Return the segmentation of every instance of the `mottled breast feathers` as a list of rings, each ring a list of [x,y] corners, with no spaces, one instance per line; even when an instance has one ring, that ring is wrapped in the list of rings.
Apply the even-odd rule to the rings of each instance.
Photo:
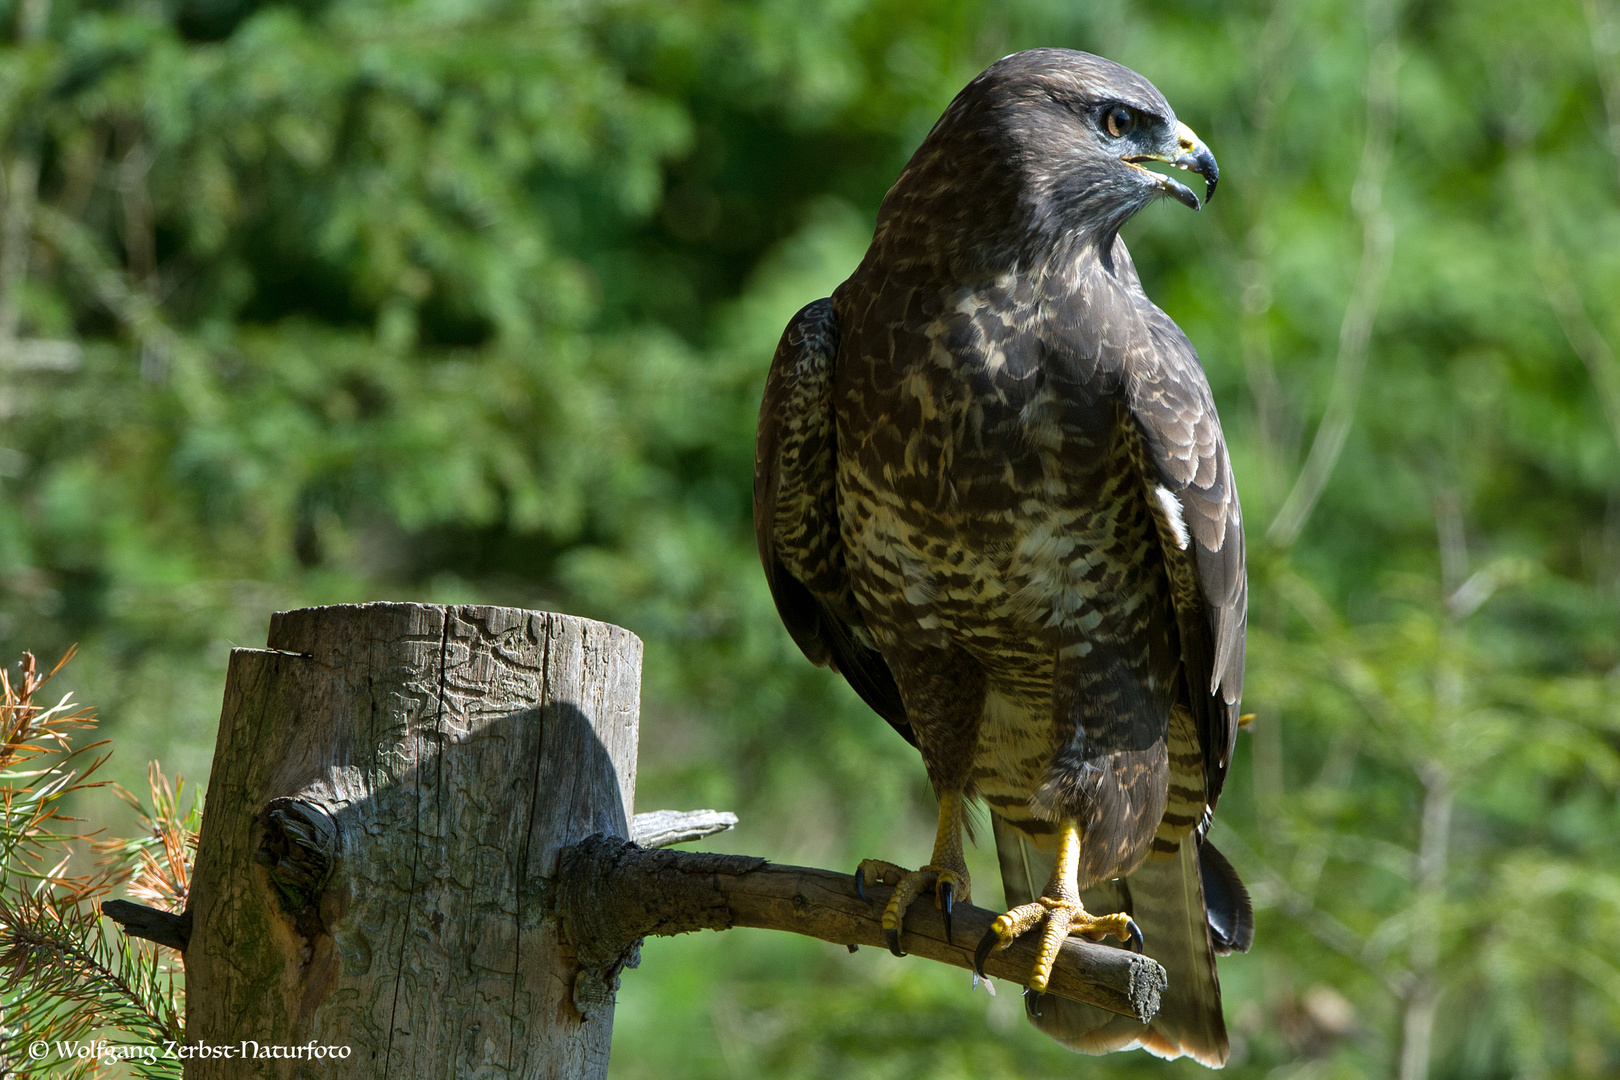
[[[1116,242],[1111,259],[1091,271],[1115,277],[1122,289],[1085,287],[1077,275],[1067,293],[1040,297],[1043,322],[1020,330],[997,322],[1000,378],[1027,385],[1037,363],[1054,372],[1053,389],[1117,404],[1141,448],[1143,489],[1153,516],[1173,598],[1180,664],[1205,760],[1206,795],[1213,808],[1230,762],[1242,682],[1247,592],[1241,513],[1219,420],[1195,353],[1182,331],[1157,306],[1127,301],[1142,296],[1124,242]],[[775,603],[794,640],[813,662],[841,672],[866,702],[911,740],[909,724],[893,675],[875,644],[851,591],[839,535],[837,434],[832,393],[841,340],[838,314],[829,299],[806,306],[787,326],[772,363],[760,415],[755,472],[755,529],[761,557]],[[1006,298],[1028,311],[1029,296]]]

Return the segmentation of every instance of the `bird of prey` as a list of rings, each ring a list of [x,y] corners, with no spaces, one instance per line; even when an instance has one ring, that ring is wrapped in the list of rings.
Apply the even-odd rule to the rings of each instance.
[[[1043,942],[1025,1000],[1037,1026],[1069,1047],[1092,1054],[1133,1047],[1219,1066],[1228,1054],[1214,955],[1248,948],[1254,923],[1237,874],[1205,837],[1231,758],[1243,669],[1247,592],[1242,522],[1229,459],[1207,382],[1189,339],[1144,293],[1119,228],[1163,195],[1198,210],[1200,197],[1172,176],[1143,167],[1157,161],[1202,175],[1207,200],[1219,178],[1215,158],[1148,80],[1119,64],[1083,52],[1041,48],[1008,56],[978,75],[950,104],[883,200],[869,252],[832,297],[806,305],[787,326],[770,368],[756,441],[755,522],[759,551],[780,616],[807,657],[842,674],[865,701],[919,748],[940,809],[933,857],[916,872],[876,859],[861,862],[857,886],[894,885],[882,922],[898,954],[906,907],[927,890],[945,912],[971,895],[961,838],[972,799],[988,806],[1009,906],[979,947],[979,960],[1030,931]],[[1142,945],[1166,967],[1170,983],[1150,1024],[1042,993],[1064,936],[1073,933]]]

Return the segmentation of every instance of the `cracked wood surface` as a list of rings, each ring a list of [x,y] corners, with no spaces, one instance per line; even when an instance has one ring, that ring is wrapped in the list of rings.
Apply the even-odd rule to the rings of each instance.
[[[210,1044],[349,1045],[346,1061],[191,1060],[187,1080],[220,1077],[605,1077],[612,1019],[611,999],[576,1009],[573,953],[559,942],[548,895],[559,849],[593,833],[627,836],[633,812],[641,642],[626,630],[580,618],[492,607],[374,604],[285,611],[273,616],[267,648],[233,650],[196,867],[191,936],[186,952],[189,1039]]]

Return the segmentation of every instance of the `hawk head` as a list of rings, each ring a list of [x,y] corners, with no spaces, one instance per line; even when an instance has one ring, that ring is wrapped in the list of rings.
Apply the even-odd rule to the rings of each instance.
[[[1190,188],[1173,177],[1148,169],[1144,163],[1159,162],[1203,176],[1208,200],[1219,180],[1216,158],[1187,125],[1180,123],[1162,94],[1144,77],[1103,57],[1065,49],[1043,48],[1012,54],[988,68],[962,90],[933,128],[886,200],[883,217],[924,215],[960,248],[968,244],[982,249],[1010,245],[1027,251],[1031,242],[1087,235],[1107,245],[1129,217],[1157,198],[1166,195],[1196,210],[1202,202]]]

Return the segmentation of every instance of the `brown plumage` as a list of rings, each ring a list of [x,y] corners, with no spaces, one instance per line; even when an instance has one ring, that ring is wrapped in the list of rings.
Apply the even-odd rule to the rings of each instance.
[[[952,103],[885,198],[867,257],[831,298],[806,306],[789,325],[772,365],[759,423],[754,513],[761,557],[783,621],[809,659],[841,671],[865,700],[919,747],[946,817],[924,889],[949,879],[966,899],[955,800],[977,796],[990,807],[1010,906],[1066,893],[1053,869],[1062,834],[1080,837],[1075,880],[1090,914],[1131,914],[1172,983],[1152,1026],[1047,997],[1035,1022],[1063,1043],[1094,1053],[1133,1045],[1218,1066],[1227,1056],[1213,953],[1246,947],[1252,924],[1240,882],[1203,836],[1229,765],[1242,679],[1246,592],[1241,516],[1221,429],[1195,351],[1177,326],[1145,297],[1118,227],[1164,193],[1197,208],[1189,189],[1136,163],[1161,159],[1200,171],[1213,192],[1215,161],[1145,78],[1087,53],[1046,49],[1012,55],[981,74]]]

